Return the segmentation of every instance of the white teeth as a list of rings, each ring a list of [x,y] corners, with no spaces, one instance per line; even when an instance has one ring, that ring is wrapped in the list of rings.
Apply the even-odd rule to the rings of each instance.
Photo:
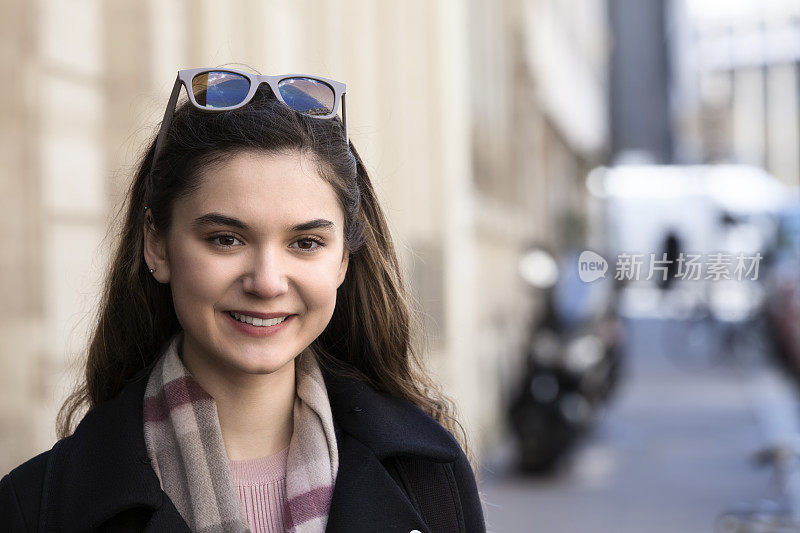
[[[263,319],[240,314],[233,312],[229,312],[234,318],[242,322],[257,326],[273,326],[279,324],[285,320],[289,316],[280,317],[269,319]]]

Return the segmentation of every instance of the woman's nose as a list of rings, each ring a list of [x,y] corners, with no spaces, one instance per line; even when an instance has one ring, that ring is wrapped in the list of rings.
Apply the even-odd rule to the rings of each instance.
[[[285,293],[288,289],[288,282],[286,272],[281,260],[278,254],[270,252],[263,252],[254,257],[248,272],[243,281],[243,285],[245,292],[263,298],[271,298]]]

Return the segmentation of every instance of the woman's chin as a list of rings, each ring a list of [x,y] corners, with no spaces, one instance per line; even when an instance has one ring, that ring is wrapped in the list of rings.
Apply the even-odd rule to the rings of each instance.
[[[259,375],[274,374],[286,369],[290,366],[294,359],[293,357],[288,357],[284,355],[276,356],[266,356],[261,354],[250,356],[245,356],[233,362],[233,366],[241,372],[245,374],[254,375]]]

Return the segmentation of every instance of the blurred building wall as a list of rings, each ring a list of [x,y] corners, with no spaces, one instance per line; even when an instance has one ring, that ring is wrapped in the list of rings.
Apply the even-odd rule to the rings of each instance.
[[[0,463],[5,468],[52,445],[55,406],[65,393],[60,379],[68,355],[76,353],[84,343],[89,323],[85,314],[92,310],[103,261],[96,253],[102,241],[107,210],[106,168],[103,137],[105,94],[102,49],[102,12],[100,2],[74,2],[70,3],[7,1],[0,3],[0,61],[7,80],[0,89],[8,107],[0,123],[0,183],[2,187],[2,251],[0,255],[0,288],[5,298],[0,318]]]
[[[456,402],[477,455],[502,432],[504,394],[513,379],[536,300],[524,287],[516,271],[518,255],[533,241],[559,248],[579,239],[584,205],[583,179],[587,170],[603,160],[606,149],[605,69],[607,38],[603,0],[467,0],[347,0],[232,0],[225,2],[177,0],[1,0],[0,5],[0,65],[16,82],[0,87],[8,106],[0,123],[1,220],[0,285],[6,304],[0,311],[0,470],[4,471],[53,445],[55,413],[80,373],[80,359],[90,333],[105,267],[117,234],[115,216],[143,148],[154,135],[178,68],[244,63],[266,73],[311,72],[347,82],[350,135],[363,156],[384,207],[411,284],[425,314],[429,332],[427,362]]]
[[[546,246],[555,254],[585,243],[586,197],[584,181],[588,169],[605,161],[608,150],[607,66],[609,45],[605,1],[549,0],[516,0],[512,1],[470,0],[470,32],[472,135],[473,198],[478,272],[476,282],[479,330],[473,348],[484,379],[481,389],[482,409],[477,419],[488,443],[503,437],[505,405],[513,388],[517,386],[533,319],[541,312],[541,296],[524,284],[518,273],[518,259],[531,244]]]
[[[676,75],[672,89],[675,126],[681,134],[676,156],[682,163],[717,162],[745,163],[762,167],[788,185],[800,186],[800,39],[800,4],[792,0],[776,0],[769,2],[734,2],[728,5],[719,1],[671,0],[670,37]]]

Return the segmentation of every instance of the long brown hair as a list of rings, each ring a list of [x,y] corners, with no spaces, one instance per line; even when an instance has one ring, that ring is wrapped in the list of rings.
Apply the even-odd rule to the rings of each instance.
[[[175,313],[169,286],[154,281],[143,258],[144,207],[148,204],[156,231],[165,235],[170,227],[173,202],[197,189],[199,172],[208,164],[223,160],[243,151],[279,152],[292,149],[311,154],[318,163],[319,174],[333,187],[345,215],[344,238],[350,257],[347,274],[337,293],[335,311],[326,329],[311,345],[321,365],[331,372],[361,379],[378,390],[408,400],[430,415],[455,436],[470,457],[463,428],[456,419],[454,404],[427,375],[416,344],[425,338],[412,335],[421,331],[421,320],[405,285],[390,232],[366,170],[354,146],[346,144],[340,120],[322,120],[300,115],[278,102],[264,84],[252,101],[240,109],[213,113],[199,111],[187,102],[178,108],[156,164],[150,172],[155,142],[151,142],[140,162],[120,213],[124,216],[118,242],[105,282],[96,325],[88,347],[84,379],[63,404],[56,419],[59,438],[72,434],[79,411],[92,408],[114,397],[135,373],[153,364],[167,340],[181,328]]]

